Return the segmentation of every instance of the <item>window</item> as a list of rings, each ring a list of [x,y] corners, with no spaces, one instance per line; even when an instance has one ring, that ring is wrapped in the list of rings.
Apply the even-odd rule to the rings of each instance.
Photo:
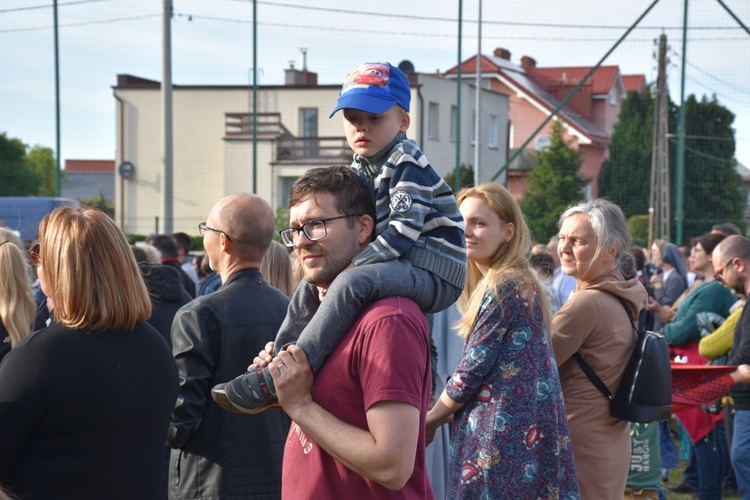
[[[456,142],[456,138],[457,136],[456,132],[457,122],[457,107],[453,104],[450,109],[450,141],[454,143]]]
[[[583,197],[586,201],[590,201],[593,199],[592,196],[592,184],[589,182],[583,186]]]
[[[302,140],[302,156],[309,157],[319,156],[319,149],[318,151],[319,141],[317,140],[318,134],[318,108],[300,108],[300,136],[304,138],[317,138],[315,139]]]
[[[428,139],[439,140],[439,107],[438,103],[434,102],[430,102],[428,108],[428,121],[427,125],[428,129],[427,131]]]
[[[496,149],[499,147],[499,117],[496,115],[489,115],[489,124],[488,131],[489,135],[488,140],[488,147]]]
[[[476,111],[475,109],[472,113],[471,122],[471,131],[472,129],[471,138],[471,145],[476,146],[477,144],[477,137],[476,116]]]
[[[291,188],[293,184],[297,179],[297,177],[280,177],[281,186],[280,201],[279,207],[287,207],[289,202],[289,195]]]
[[[515,144],[514,141],[514,126],[512,122],[508,120],[508,148],[513,149]]]

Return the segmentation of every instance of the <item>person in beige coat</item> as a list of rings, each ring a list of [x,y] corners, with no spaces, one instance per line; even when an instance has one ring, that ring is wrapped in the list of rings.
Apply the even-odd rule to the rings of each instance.
[[[647,292],[637,279],[625,280],[620,269],[633,263],[627,254],[631,241],[626,219],[619,207],[605,200],[599,199],[576,205],[566,210],[560,218],[558,253],[564,273],[576,278],[576,290],[553,318],[554,333],[552,341],[561,380],[581,498],[602,500],[623,498],[630,460],[629,423],[609,416],[609,401],[588,379],[573,356],[577,351],[614,394],[618,389],[626,363],[632,351],[636,338],[623,306],[615,296],[623,298],[628,306],[631,317],[636,318],[647,302]]]

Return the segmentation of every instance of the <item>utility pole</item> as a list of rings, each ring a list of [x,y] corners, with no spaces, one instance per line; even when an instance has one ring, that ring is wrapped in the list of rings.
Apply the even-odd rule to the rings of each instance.
[[[652,162],[650,196],[650,213],[654,213],[653,222],[654,227],[649,231],[656,239],[665,239],[670,240],[670,187],[669,164],[668,135],[668,109],[669,95],[666,72],[667,64],[667,40],[666,35],[662,34],[659,39],[657,84],[655,94],[655,107],[654,116]],[[648,242],[650,249],[651,241]]]
[[[478,5],[479,10],[478,19],[478,42],[476,62],[475,89],[475,121],[474,126],[475,130],[474,139],[475,143],[474,154],[474,186],[478,186],[481,180],[480,173],[481,145],[481,108],[482,62],[481,45],[482,47],[482,0],[479,0]]]
[[[58,5],[57,0],[54,0],[53,5],[54,29],[54,48],[55,70],[55,112],[56,134],[55,166],[56,174],[56,196],[61,197],[61,142],[60,119],[60,86],[59,53],[58,30]]]
[[[156,230],[169,235],[173,232],[173,128],[171,53],[171,32],[172,8],[172,0],[163,0],[163,27],[162,86],[161,90],[162,96],[163,157],[162,164],[162,206],[163,228]]]

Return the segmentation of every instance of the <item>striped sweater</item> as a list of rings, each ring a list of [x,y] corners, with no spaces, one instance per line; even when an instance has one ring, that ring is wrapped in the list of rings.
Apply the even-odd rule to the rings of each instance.
[[[383,153],[370,158],[365,158],[355,154],[352,166],[370,185],[374,193],[376,212],[376,238],[352,260],[358,266],[404,257],[414,265],[434,274],[443,280],[463,290],[466,271],[467,259],[464,235],[464,223],[452,191],[445,181],[436,173],[414,141],[406,139],[404,134],[400,133],[390,147],[385,148]]]

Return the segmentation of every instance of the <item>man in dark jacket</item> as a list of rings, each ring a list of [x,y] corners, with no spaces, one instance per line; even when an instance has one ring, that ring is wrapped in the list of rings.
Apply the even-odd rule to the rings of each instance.
[[[159,234],[151,236],[147,239],[147,243],[152,245],[158,249],[161,254],[162,264],[176,269],[184,286],[191,298],[196,298],[196,284],[193,280],[183,269],[179,257],[177,245],[173,239],[168,235]]]
[[[265,282],[259,271],[260,262],[271,242],[274,229],[274,215],[269,205],[256,195],[238,194],[221,199],[212,209],[206,222],[199,225],[211,267],[221,275],[222,285],[218,292],[197,298],[179,310],[173,323],[171,333],[174,357],[178,367],[181,388],[173,414],[168,436],[168,445],[173,448],[170,466],[170,498],[188,499],[217,498],[244,498],[263,499],[280,498],[282,454],[290,421],[282,411],[269,411],[255,415],[234,414],[221,409],[211,398],[210,391],[213,386],[233,379],[268,342],[273,340],[286,314],[288,298]]]
[[[731,448],[730,454],[741,497],[750,498],[750,384],[741,383],[732,387],[730,391],[735,407]],[[740,296],[746,297],[750,291],[750,239],[736,235],[727,237],[718,244],[712,253],[712,262],[715,272],[715,280],[723,284]],[[746,305],[735,328],[733,344],[730,354],[728,364],[735,365],[750,363],[750,308]]]

